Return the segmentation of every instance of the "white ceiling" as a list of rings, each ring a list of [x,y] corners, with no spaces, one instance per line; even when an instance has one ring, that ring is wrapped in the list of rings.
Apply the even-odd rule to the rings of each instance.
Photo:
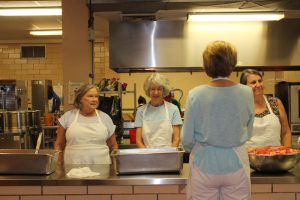
[[[12,17],[0,16],[0,41],[26,40],[39,39],[60,39],[62,36],[31,36],[28,32],[32,30],[53,29],[62,29],[62,16],[32,16]],[[35,7],[61,7],[61,0],[53,0],[51,1],[0,1],[0,8],[8,8]]]

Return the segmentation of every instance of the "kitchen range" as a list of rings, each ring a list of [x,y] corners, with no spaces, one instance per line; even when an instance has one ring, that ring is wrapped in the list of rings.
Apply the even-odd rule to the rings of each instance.
[[[282,102],[286,111],[291,129],[293,136],[292,140],[294,148],[300,148],[300,118],[300,82],[280,82],[275,85],[275,96],[279,98]]]

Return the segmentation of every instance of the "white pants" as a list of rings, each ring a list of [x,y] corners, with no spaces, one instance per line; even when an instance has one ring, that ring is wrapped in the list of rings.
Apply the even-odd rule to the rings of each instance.
[[[249,183],[249,179],[244,169],[242,168],[236,172],[230,173],[223,175],[216,175],[208,174],[203,172],[194,164],[190,163],[190,169],[189,180],[187,188],[187,199],[190,200],[250,200],[251,196],[251,186]]]

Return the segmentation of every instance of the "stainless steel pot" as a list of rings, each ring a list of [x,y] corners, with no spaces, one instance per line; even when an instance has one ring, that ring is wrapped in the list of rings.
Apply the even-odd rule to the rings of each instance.
[[[25,132],[27,129],[27,112],[25,111],[7,111],[6,114],[6,121],[7,131],[10,133],[18,133]]]
[[[27,112],[26,110],[27,116],[27,126],[30,127],[39,127],[41,124],[41,119],[40,121],[41,115],[41,111],[39,110],[28,110]]]

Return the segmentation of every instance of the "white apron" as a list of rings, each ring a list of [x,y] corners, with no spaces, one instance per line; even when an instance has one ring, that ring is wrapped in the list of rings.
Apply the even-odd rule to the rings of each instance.
[[[66,138],[67,142],[66,147],[64,153],[64,163],[67,164],[111,164],[111,160],[109,154],[109,149],[105,141],[108,139],[108,131],[102,122],[99,116],[97,110],[96,113],[99,123],[80,123],[76,121],[78,121],[79,111],[77,111],[75,118],[73,122],[67,130],[66,133]]]
[[[229,195],[231,200],[249,200],[251,196],[251,190],[250,169],[249,160],[247,150],[244,145],[237,147],[233,147],[233,149],[237,155],[242,165],[242,169],[238,170],[239,171],[234,173],[230,173],[227,175],[212,175],[205,173],[201,171],[199,173],[199,168],[192,164],[194,160],[196,152],[202,148],[206,148],[197,142],[191,152],[189,161],[190,165],[190,170],[187,188],[187,200],[198,200],[198,198],[192,197],[199,193],[203,195],[201,199],[209,199],[215,196],[220,198],[212,198],[215,199],[221,199],[219,200],[228,199]],[[217,183],[223,182],[224,187],[231,182],[239,182],[240,184],[233,188],[233,192],[230,188],[229,190],[224,189],[222,192],[224,196],[219,196],[219,191],[208,191],[211,190],[200,186],[201,189],[199,191],[199,186],[194,186],[200,183],[193,182],[193,180],[202,180],[204,179],[209,180],[212,184]],[[228,179],[229,175],[231,180],[226,183],[226,178]],[[237,187],[242,188],[236,191]],[[211,194],[215,192],[215,195]]]
[[[261,118],[257,117],[256,116],[254,120],[252,136],[249,141],[245,144],[249,147],[268,146],[268,145],[275,146],[280,146],[281,144],[281,126],[279,118],[274,114],[268,101],[264,95],[265,102],[270,112],[271,113]]]
[[[147,148],[154,148],[171,147],[172,143],[172,141],[173,129],[172,124],[169,118],[168,108],[167,107],[166,102],[164,102],[165,108],[166,119],[158,122],[159,121],[152,121],[154,120],[148,121],[144,120],[146,111],[149,105],[148,103],[143,113],[142,137],[144,143]]]

